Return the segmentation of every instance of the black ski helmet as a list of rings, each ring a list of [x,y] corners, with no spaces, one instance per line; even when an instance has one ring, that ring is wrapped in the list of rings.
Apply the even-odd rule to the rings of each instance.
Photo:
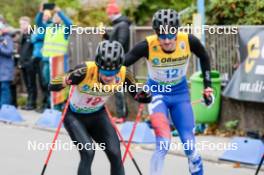
[[[115,41],[110,41],[106,40],[99,43],[97,49],[96,48],[96,53],[95,62],[98,67],[103,70],[118,70],[123,65],[124,61],[124,51],[122,46],[119,42]]]
[[[175,10],[171,9],[162,9],[158,11],[153,15],[152,23],[152,27],[159,35],[160,26],[164,26],[164,27],[168,25],[169,29],[171,27],[175,27],[177,30],[180,25],[179,18],[179,17],[178,13]]]

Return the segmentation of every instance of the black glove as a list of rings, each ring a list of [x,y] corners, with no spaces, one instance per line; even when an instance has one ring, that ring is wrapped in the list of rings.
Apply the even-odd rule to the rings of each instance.
[[[50,84],[48,86],[48,90],[51,91],[59,91],[65,88],[66,87],[62,85],[64,84],[63,81],[65,81],[64,76],[58,76],[56,77],[55,78],[51,80]]]
[[[48,86],[48,90],[51,91],[59,91],[65,88],[62,84],[49,84]]]
[[[150,103],[152,99],[152,96],[150,92],[146,92],[142,90],[141,90],[138,92],[137,93],[134,98],[134,99],[140,103]]]

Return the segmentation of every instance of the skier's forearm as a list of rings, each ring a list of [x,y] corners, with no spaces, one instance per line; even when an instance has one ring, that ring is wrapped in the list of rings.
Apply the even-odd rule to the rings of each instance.
[[[66,87],[67,86],[66,83],[65,78],[66,80],[66,75],[62,75],[64,76],[57,76],[56,78],[52,79],[49,85],[49,88],[48,86],[49,91],[59,91]]]
[[[204,88],[211,87],[211,83],[210,70],[211,70],[210,63],[210,59],[208,54],[205,48],[200,41],[200,40],[193,35],[190,34],[189,37],[190,48],[193,53],[198,57],[199,57],[200,61],[201,69],[202,69],[202,73],[204,80]]]
[[[81,64],[83,65],[78,65],[74,70],[64,75],[58,76],[51,80],[53,81],[50,82],[49,89],[51,91],[59,91],[64,88],[68,85],[77,85],[83,81],[86,76],[87,68],[85,64]]]

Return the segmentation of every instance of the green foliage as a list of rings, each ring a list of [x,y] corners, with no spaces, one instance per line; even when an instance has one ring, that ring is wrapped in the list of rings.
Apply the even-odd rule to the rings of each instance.
[[[49,2],[53,2],[60,7],[66,11],[70,16],[73,21],[73,23],[79,26],[97,26],[101,23],[103,23],[105,25],[109,24],[109,21],[105,12],[105,8],[104,7],[92,8],[87,8],[81,7],[80,0],[70,0],[64,1],[66,0],[49,0]]]
[[[231,24],[243,25],[264,24],[264,0],[254,0],[256,1],[248,0],[206,0],[206,10],[207,24],[226,25],[233,25]],[[192,23],[192,14],[196,12],[196,0],[184,0],[186,1],[178,0],[141,0],[139,5],[137,7],[133,2],[124,12],[128,17],[138,25],[150,25],[151,20],[154,12],[162,8],[172,8],[178,11],[180,11],[188,7],[190,7],[189,11],[180,18],[183,25],[185,24]],[[105,7],[95,8],[86,8],[82,7],[79,0],[49,0],[49,2],[54,2],[63,10],[68,14],[75,24],[82,26],[97,26],[101,22],[108,26],[109,21],[105,12]],[[4,15],[10,25],[18,28],[18,19],[22,16],[30,16],[33,20],[39,9],[39,5],[42,0],[35,0],[31,1],[21,0],[0,0],[0,14]]]
[[[224,127],[225,125],[225,129],[229,130],[227,131],[232,131],[237,129],[239,122],[239,120],[231,120],[226,122],[225,121]]]
[[[101,21],[105,24],[109,24],[109,21],[105,12],[105,8],[92,8],[88,9],[81,7],[80,0],[50,0],[47,2],[53,2],[63,10],[73,20],[73,23],[82,26],[97,26]],[[1,0],[0,3],[0,14],[2,14],[10,25],[14,27],[19,27],[19,18],[22,16],[29,16],[32,20],[32,24],[34,19],[34,18],[39,10],[39,7],[42,1],[43,0],[34,0],[29,3],[25,0]]]
[[[193,23],[193,19],[191,18],[193,18],[193,14],[196,13],[197,13],[196,5],[197,4],[193,3],[188,7],[190,8],[189,11],[181,16],[181,20],[180,20],[182,25],[191,24]]]
[[[27,98],[24,96],[19,96],[17,100],[17,102],[18,106],[22,106],[26,105],[27,101]]]
[[[67,8],[71,8],[76,10],[80,10],[81,9],[80,2],[79,0],[49,0],[49,2],[53,2],[54,3],[61,8],[65,9]]]
[[[156,1],[150,0],[141,0],[141,2],[139,6],[137,7],[131,7],[125,10],[125,13],[131,17],[132,18],[133,18],[137,25],[146,25],[146,23],[150,21],[154,13],[158,10],[164,8],[170,8],[180,11],[190,6],[195,0],[184,0],[186,1],[178,0],[154,0]],[[131,16],[131,12],[132,10],[132,14]]]
[[[76,25],[83,26],[97,26],[101,23],[103,23],[105,25],[109,25],[109,21],[104,8],[96,8],[98,9],[92,8],[94,9],[84,9],[79,11],[77,15],[73,18]]]
[[[208,4],[207,13],[207,23],[209,24],[224,25],[233,25],[231,24],[243,25],[264,24],[264,1],[262,0],[226,0],[225,1],[221,0],[211,0],[206,4]]]
[[[264,24],[264,0],[206,0],[206,24],[223,25],[257,25]],[[150,25],[151,18],[155,11],[162,8],[172,8],[178,11],[185,9],[186,7],[190,7],[189,12],[181,16],[181,21],[183,25],[185,24],[192,23],[192,14],[196,12],[196,0],[188,0],[184,1],[176,0],[155,0],[155,4],[153,0],[141,0],[141,4],[137,7],[132,6],[124,11],[135,21],[137,25]]]
[[[27,2],[29,1],[23,0],[1,0],[0,3],[0,12],[5,18],[9,24],[15,27],[18,27],[19,18],[22,16],[28,16],[32,18],[32,20],[39,8],[40,0],[36,0],[30,1],[30,3]]]
[[[79,26],[97,26],[101,23],[105,24],[104,25],[109,23],[109,21],[105,12],[105,8],[104,7],[92,8],[85,8],[81,7],[80,0],[49,0],[49,2],[53,2],[60,7],[66,11],[70,16],[73,21],[73,23]]]

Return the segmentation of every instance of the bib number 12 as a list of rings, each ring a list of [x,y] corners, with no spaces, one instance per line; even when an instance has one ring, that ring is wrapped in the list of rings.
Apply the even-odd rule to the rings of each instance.
[[[166,70],[166,75],[168,79],[172,78],[176,78],[177,77],[179,73],[179,69],[169,69],[171,70]]]

